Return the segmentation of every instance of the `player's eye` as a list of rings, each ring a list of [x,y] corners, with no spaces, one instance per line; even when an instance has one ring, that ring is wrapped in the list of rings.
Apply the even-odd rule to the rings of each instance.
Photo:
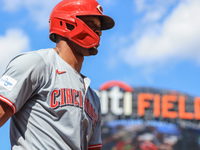
[[[90,25],[94,25],[96,23],[92,20],[87,20],[86,23]]]
[[[92,20],[88,21],[92,24],[94,24],[94,21]]]

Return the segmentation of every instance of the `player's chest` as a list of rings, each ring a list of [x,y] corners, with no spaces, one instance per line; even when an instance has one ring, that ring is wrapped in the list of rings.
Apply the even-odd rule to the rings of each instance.
[[[56,74],[52,79],[47,98],[47,102],[50,108],[53,111],[58,114],[62,111],[64,111],[72,113],[73,112],[77,114],[79,112],[81,117],[80,120],[84,120],[85,119],[94,124],[97,119],[98,109],[95,102],[97,97],[95,97],[91,90],[90,91],[89,85],[87,82],[87,80],[83,81],[83,79],[79,75],[67,72],[62,71],[62,74],[60,70],[60,74]],[[85,88],[84,86],[83,82],[84,84],[85,82]]]
[[[61,70],[60,71],[56,70],[56,74],[53,76],[52,77],[50,82],[51,84],[49,87],[49,91],[47,97],[47,101],[49,105],[52,109],[59,109],[60,107],[75,106],[73,107],[83,108],[84,106],[84,101],[87,95],[89,95],[89,93],[87,94],[85,88],[84,90],[84,86],[82,78],[78,75],[77,74]]]

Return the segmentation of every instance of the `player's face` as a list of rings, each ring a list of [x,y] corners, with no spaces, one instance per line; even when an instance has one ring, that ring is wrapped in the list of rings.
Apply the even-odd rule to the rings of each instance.
[[[101,28],[101,22],[99,18],[100,17],[92,16],[80,16],[82,17],[78,17],[83,21],[84,21],[87,26],[91,28],[91,30],[92,30],[100,37],[102,35]],[[82,50],[83,55],[86,56],[92,55],[96,55],[98,52],[97,48],[99,47],[99,43],[96,47],[95,45],[94,47],[89,49],[81,48]]]
[[[101,23],[99,17],[95,16],[80,16],[79,18],[83,21],[84,21],[86,25],[92,29],[99,37],[102,35],[101,30]]]

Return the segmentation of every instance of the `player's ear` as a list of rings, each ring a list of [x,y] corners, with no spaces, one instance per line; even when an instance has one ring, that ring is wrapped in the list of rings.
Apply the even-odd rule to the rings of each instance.
[[[57,34],[54,34],[54,37],[57,45],[61,40],[65,40],[65,38]]]

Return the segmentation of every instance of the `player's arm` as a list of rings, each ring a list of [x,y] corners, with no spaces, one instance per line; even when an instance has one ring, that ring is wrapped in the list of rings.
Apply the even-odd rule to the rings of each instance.
[[[3,102],[0,100],[0,127],[4,125],[8,119],[12,116],[13,112],[11,107],[7,104]]]
[[[99,104],[98,115],[96,116],[98,116],[96,121],[95,122],[94,131],[92,136],[89,142],[88,146],[88,150],[101,150],[102,146],[101,133],[101,124],[102,126],[101,118],[101,111],[100,102]]]

